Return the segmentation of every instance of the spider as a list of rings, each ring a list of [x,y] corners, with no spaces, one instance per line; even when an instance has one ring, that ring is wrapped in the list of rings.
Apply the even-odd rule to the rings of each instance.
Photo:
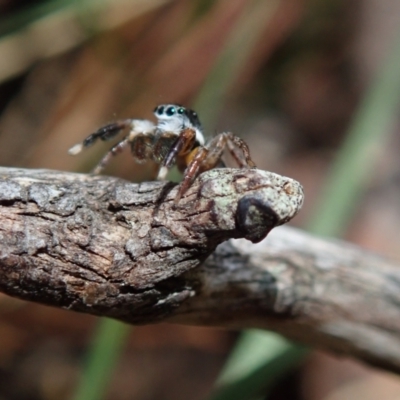
[[[199,174],[203,172],[225,164],[220,160],[226,147],[241,168],[257,168],[251,158],[248,146],[244,141],[230,132],[219,133],[206,142],[203,135],[203,130],[196,112],[177,104],[163,104],[158,106],[153,110],[157,120],[157,125],[148,120],[136,119],[118,120],[102,127],[85,138],[82,143],[77,144],[69,149],[69,154],[75,155],[79,153],[85,148],[92,146],[98,139],[105,141],[112,139],[125,129],[128,133],[108,151],[94,169],[93,173],[98,174],[102,171],[111,158],[130,145],[133,157],[140,163],[150,159],[159,165],[157,180],[164,180],[170,168],[176,164],[178,168],[184,175],[175,199],[175,204],[179,201]]]

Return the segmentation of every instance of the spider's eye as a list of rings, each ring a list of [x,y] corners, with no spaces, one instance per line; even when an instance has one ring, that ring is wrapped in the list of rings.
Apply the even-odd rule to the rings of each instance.
[[[184,114],[185,110],[183,107],[180,107],[178,110],[178,114]]]
[[[169,116],[173,116],[176,112],[176,108],[174,107],[169,107],[168,109],[167,107],[166,114]]]
[[[164,107],[162,106],[158,106],[157,108],[156,106],[155,113],[157,113],[157,115],[162,115],[164,112]]]

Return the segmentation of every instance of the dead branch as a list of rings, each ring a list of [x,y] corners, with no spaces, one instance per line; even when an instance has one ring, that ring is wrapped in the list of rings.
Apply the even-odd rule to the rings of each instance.
[[[257,243],[274,227],[287,221],[297,212],[302,200],[301,189],[296,182],[265,171],[222,169],[202,174],[178,205],[174,205],[175,184],[155,182],[136,185],[118,179],[39,170],[25,170],[0,168],[0,290],[10,295],[76,311],[115,318],[135,325],[166,321],[178,323],[243,328],[260,328],[274,330],[289,338],[312,346],[355,357],[389,370],[400,372],[400,266],[345,243],[315,238],[303,232],[284,227],[276,229],[264,240],[256,245],[244,240],[223,242],[231,238],[246,238]]]

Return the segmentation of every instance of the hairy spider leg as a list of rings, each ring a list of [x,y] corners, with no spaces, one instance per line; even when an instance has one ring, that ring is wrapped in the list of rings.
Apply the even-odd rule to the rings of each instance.
[[[207,157],[210,151],[205,147],[196,147],[188,156],[193,159],[191,161],[188,165],[184,172],[183,176],[183,180],[180,185],[176,196],[173,203],[177,204],[185,193],[188,190],[192,183],[201,172],[201,167],[204,161]]]
[[[110,140],[128,127],[130,130],[129,134],[123,137],[123,139],[116,143],[104,156],[94,169],[92,173],[98,174],[103,170],[112,157],[117,155],[123,151],[138,135],[148,136],[147,134],[154,135],[155,125],[150,121],[146,120],[127,119],[125,120],[121,120],[111,123],[100,128],[95,132],[85,138],[83,142],[72,147],[68,152],[73,155],[80,153],[85,148],[92,146],[98,139],[105,141]],[[135,154],[132,146],[132,152],[137,160],[141,161],[141,152],[139,151]]]
[[[188,155],[193,148],[195,144],[196,138],[196,132],[192,129],[186,127],[179,135],[169,150],[162,162],[159,171],[157,179],[159,180],[163,180],[165,179],[169,169],[174,165],[177,158],[178,157],[184,158],[187,154]]]
[[[131,152],[135,160],[140,163],[152,158],[153,153],[152,148],[155,136],[155,126],[151,121],[145,120],[131,120],[129,125],[131,129],[128,135],[114,145],[99,163],[94,172],[99,173],[106,165],[110,161],[112,157],[117,155],[123,151],[130,143],[131,146]]]
[[[167,131],[156,129],[156,132],[153,138],[152,160],[158,164],[161,165],[172,147],[178,138],[178,134],[174,132]]]
[[[100,174],[101,172],[105,167],[111,159],[113,157],[119,154],[128,146],[129,142],[129,135],[127,135],[120,141],[113,146],[103,157],[97,165],[93,170],[92,173],[95,174]]]
[[[244,168],[256,168],[256,164],[252,161],[248,147],[243,140],[229,132],[219,134],[209,140],[205,146],[196,148],[188,155],[188,159],[192,159],[184,172],[184,178],[179,188],[175,203],[178,203],[179,201],[200,173],[213,169],[221,162],[221,157],[227,145],[232,155],[240,166]],[[241,150],[242,154],[237,151],[237,147]]]
[[[229,151],[237,163],[241,168],[256,168],[256,164],[254,162],[251,158],[249,149],[246,143],[239,137],[234,135],[230,132],[224,134],[227,138],[227,146]],[[237,152],[239,148],[242,152]]]
[[[228,149],[237,163],[242,168],[255,168],[255,163],[252,161],[248,147],[244,141],[238,137],[229,132],[224,133],[220,133],[210,140],[206,145],[209,151],[207,158],[204,161],[200,172],[206,171],[216,167],[221,161],[221,157],[226,147],[228,147]]]
[[[189,188],[193,182],[201,172],[214,168],[219,162],[226,145],[227,138],[225,134],[219,134],[208,141],[204,147],[199,147],[195,149],[189,154],[188,159],[190,161],[184,173],[184,178],[180,185],[177,195],[174,202],[177,204],[184,194]]]
[[[107,141],[113,138],[119,134],[122,130],[132,126],[132,122],[131,118],[126,120],[122,120],[111,123],[104,126],[100,128],[96,131],[85,138],[82,143],[79,143],[70,148],[68,152],[72,155],[75,155],[79,153],[85,148],[87,148],[91,146],[99,139],[103,141]]]

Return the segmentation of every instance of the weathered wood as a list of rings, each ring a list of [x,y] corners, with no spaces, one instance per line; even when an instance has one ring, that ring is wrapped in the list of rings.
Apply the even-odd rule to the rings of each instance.
[[[220,245],[201,267],[185,274],[186,282],[197,282],[195,294],[168,319],[178,323],[243,328],[258,328],[276,331],[295,341],[346,356],[352,356],[378,367],[400,373],[400,265],[365,251],[353,245],[340,241],[316,238],[300,230],[288,227],[279,227],[271,232],[266,239],[256,245],[244,240],[236,240]]]
[[[117,318],[134,323],[149,323],[161,319],[194,294],[181,275],[196,267],[222,242],[230,238],[245,237],[253,241],[259,241],[274,227],[285,222],[296,214],[302,202],[302,188],[297,182],[268,172],[255,170],[214,170],[202,175],[177,205],[173,202],[178,188],[174,184],[158,182],[134,184],[114,178],[38,170],[0,169],[0,289],[6,293],[26,299],[79,311]]]
[[[257,170],[213,170],[202,175],[175,208],[173,200],[176,192],[174,184],[155,182],[136,185],[118,179],[38,170],[4,169],[0,170],[0,290],[14,296],[72,310],[116,318],[130,323],[141,324],[165,321],[188,324],[243,328],[253,327],[271,329],[299,342],[357,358],[392,371],[400,372],[400,266],[343,242],[315,238],[303,232],[285,227],[276,228],[261,243],[253,244],[246,240],[235,240],[224,243],[227,239],[245,237],[257,243],[273,227],[289,220],[298,210],[302,201],[301,187],[295,182],[277,175]]]

